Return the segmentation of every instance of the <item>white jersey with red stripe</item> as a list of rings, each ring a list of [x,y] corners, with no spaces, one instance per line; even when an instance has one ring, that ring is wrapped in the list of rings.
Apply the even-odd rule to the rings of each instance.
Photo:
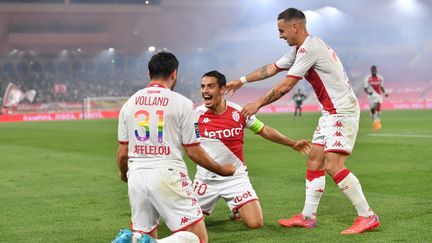
[[[123,106],[119,114],[118,135],[118,139],[119,143],[128,144],[129,165],[129,171],[140,168],[153,168],[168,167],[168,166],[185,170],[187,169],[183,158],[183,150],[182,146],[193,146],[199,144],[196,119],[196,115],[192,101],[181,95],[161,85],[152,82],[149,86],[136,92]]]
[[[243,153],[244,133],[244,129],[248,128],[256,133],[261,131],[264,126],[265,125],[254,116],[251,116],[249,120],[246,120],[241,114],[242,107],[232,102],[226,101],[226,111],[218,115],[213,113],[203,105],[199,106],[196,110],[199,116],[198,119],[198,123],[201,145],[212,158],[218,163],[222,164],[231,163],[235,163],[236,169],[234,176],[247,174],[247,168],[244,159]],[[209,171],[201,166],[197,166],[197,172],[195,177],[204,180],[222,180],[226,178]]]
[[[288,70],[287,75],[293,77],[300,79],[305,78],[312,86],[323,110],[323,114],[355,114],[359,113],[359,105],[356,97],[353,91],[349,80],[345,72],[342,64],[334,51],[323,41],[316,37],[308,36],[300,47],[295,47],[281,58],[274,64],[279,69]]]
[[[364,88],[369,89],[367,90],[377,95],[382,95],[383,93],[381,87],[383,86],[384,80],[382,76],[380,75],[372,76],[374,75],[370,75],[364,79]]]

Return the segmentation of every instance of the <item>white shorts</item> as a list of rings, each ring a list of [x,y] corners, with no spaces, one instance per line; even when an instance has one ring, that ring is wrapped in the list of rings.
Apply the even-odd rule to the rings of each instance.
[[[370,95],[368,95],[368,97],[369,105],[371,109],[376,108],[374,107],[378,104],[376,103],[382,103],[383,101],[382,95],[376,94],[377,93]]]
[[[232,212],[237,212],[238,209],[244,205],[250,202],[258,199],[257,195],[251,184],[249,179],[247,175],[240,176],[235,176],[229,177],[223,180],[202,180],[198,178],[195,178],[193,187],[195,195],[197,198],[202,210],[204,214],[210,215],[213,211],[217,204],[219,197],[225,198],[224,199]]]
[[[187,172],[172,168],[156,168],[154,169],[140,169],[132,171],[128,176],[128,191],[131,208],[132,218],[131,226],[133,230],[145,233],[150,233],[158,226],[160,217],[163,218],[168,228],[173,232],[182,230],[198,222],[203,218],[203,214],[193,193],[191,181],[188,176]]]
[[[313,135],[312,144],[324,146],[324,152],[337,152],[344,153],[349,155],[352,152],[355,142],[359,126],[359,115],[350,115],[335,114],[331,115],[327,115],[320,117],[318,125]]]

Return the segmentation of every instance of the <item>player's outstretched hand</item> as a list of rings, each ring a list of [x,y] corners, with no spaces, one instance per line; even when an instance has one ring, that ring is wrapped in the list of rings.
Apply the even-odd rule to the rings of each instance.
[[[307,154],[309,153],[311,149],[311,145],[309,141],[308,140],[300,139],[302,140],[297,140],[292,148],[302,154]]]
[[[249,119],[250,117],[251,116],[257,113],[260,108],[260,105],[256,102],[253,102],[246,104],[243,108],[241,112],[241,114],[246,118],[244,119]]]
[[[231,176],[235,173],[236,169],[234,165],[235,164],[223,164],[225,165],[221,165],[221,169],[218,174],[222,176]]]
[[[240,80],[234,80],[230,81],[227,85],[226,83],[226,88],[224,92],[224,94],[231,94],[231,97],[242,85],[242,84]]]

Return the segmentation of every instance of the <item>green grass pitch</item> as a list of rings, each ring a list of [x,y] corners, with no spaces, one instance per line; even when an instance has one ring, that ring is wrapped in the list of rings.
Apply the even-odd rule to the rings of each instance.
[[[339,232],[351,225],[356,215],[354,208],[339,190],[331,178],[327,176],[327,186],[318,211],[318,229],[281,228],[277,223],[278,218],[287,218],[301,211],[304,200],[305,166],[306,158],[285,147],[271,143],[249,132],[246,136],[245,158],[249,168],[251,181],[260,198],[265,220],[265,227],[258,230],[248,230],[239,222],[228,221],[229,211],[221,199],[213,215],[205,219],[210,242],[359,242],[387,242],[391,241],[412,242],[423,242],[432,240],[430,226],[432,219],[432,109],[411,111],[383,111],[383,129],[378,133],[372,133],[369,115],[363,111],[355,149],[346,164],[358,177],[370,205],[380,217],[382,225],[378,230],[358,235],[342,236]],[[22,123],[0,123],[0,242],[110,242],[121,228],[129,227],[130,213],[127,195],[127,185],[119,180],[115,161],[117,145],[117,120],[95,120],[89,121],[40,122]],[[310,139],[319,117],[319,113],[306,113],[303,117],[294,119],[292,114],[258,115],[265,123],[292,137]],[[162,223],[158,231],[162,238],[170,233]],[[191,178],[194,174],[194,165],[188,160]]]

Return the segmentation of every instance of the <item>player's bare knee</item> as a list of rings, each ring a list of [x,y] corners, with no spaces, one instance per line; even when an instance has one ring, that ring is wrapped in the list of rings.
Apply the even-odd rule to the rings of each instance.
[[[326,163],[324,167],[325,172],[332,176],[336,175],[336,174],[344,168],[343,165],[341,165],[337,163]]]
[[[324,169],[324,165],[323,162],[316,158],[310,158],[309,160],[308,158],[307,165],[307,169],[314,171],[322,170]]]
[[[260,220],[256,220],[245,222],[247,227],[251,229],[258,229],[263,227],[264,225],[264,223],[262,219],[258,219]]]

